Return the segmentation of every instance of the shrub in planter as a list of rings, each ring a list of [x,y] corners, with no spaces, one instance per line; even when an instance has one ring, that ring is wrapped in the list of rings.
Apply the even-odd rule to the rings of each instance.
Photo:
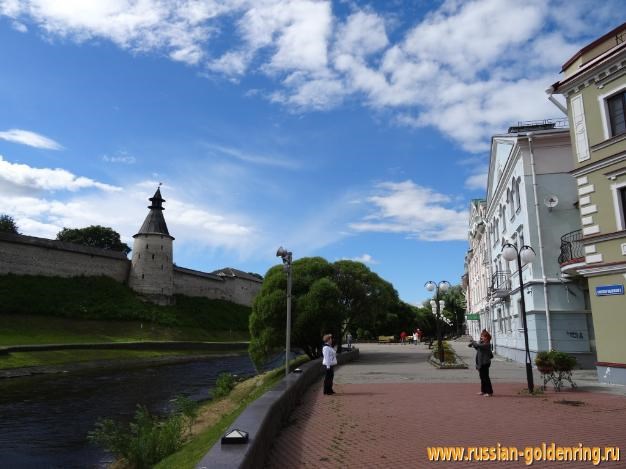
[[[551,354],[551,359],[554,365],[555,371],[568,372],[572,371],[576,364],[576,358],[564,352],[552,351]]]
[[[576,364],[576,358],[564,352],[553,350],[549,352],[545,351],[536,354],[535,363],[543,378],[543,389],[549,381],[552,381],[556,390],[560,391],[563,380],[567,380],[573,388],[577,386],[572,379],[572,371]]]

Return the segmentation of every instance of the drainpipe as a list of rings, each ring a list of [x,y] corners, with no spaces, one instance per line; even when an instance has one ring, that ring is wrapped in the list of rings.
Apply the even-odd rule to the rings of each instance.
[[[547,329],[548,343],[548,350],[552,350],[552,342],[551,325],[548,293],[547,278],[545,272],[543,245],[543,240],[541,226],[541,219],[539,213],[539,203],[537,193],[537,187],[535,166],[534,153],[532,143],[532,133],[528,132],[526,135],[528,139],[529,147],[533,191],[539,246],[539,255],[541,267],[543,288]],[[520,284],[520,294],[523,295],[523,288]]]
[[[554,104],[565,116],[568,116],[567,108],[557,100],[553,97],[554,90],[555,91],[553,86],[551,86],[551,87],[545,90],[545,91],[548,96],[548,100]]]

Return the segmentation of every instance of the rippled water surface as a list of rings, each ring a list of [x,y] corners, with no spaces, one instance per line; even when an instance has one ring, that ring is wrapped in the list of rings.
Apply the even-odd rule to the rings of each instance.
[[[218,374],[226,371],[240,375],[251,375],[255,373],[254,365],[247,355],[216,357],[190,363],[101,372],[61,374],[0,380],[0,468],[78,468],[101,467],[111,460],[111,456],[89,443],[86,438],[87,432],[93,429],[97,418],[104,417],[129,420],[134,413],[137,404],[144,404],[151,412],[164,412],[169,409],[170,401],[178,393],[198,400],[207,398],[209,389],[213,387]]]

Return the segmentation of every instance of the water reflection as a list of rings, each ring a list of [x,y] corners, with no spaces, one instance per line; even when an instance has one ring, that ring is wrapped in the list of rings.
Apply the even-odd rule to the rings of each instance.
[[[111,457],[86,441],[86,433],[94,428],[97,418],[131,419],[137,404],[145,405],[151,412],[163,412],[169,409],[170,399],[179,393],[196,400],[207,398],[208,389],[212,388],[219,373],[226,371],[244,376],[255,374],[254,366],[247,355],[216,357],[190,363],[156,366],[126,370],[50,375],[0,380],[0,467],[21,468],[78,468],[101,467],[111,461]]]

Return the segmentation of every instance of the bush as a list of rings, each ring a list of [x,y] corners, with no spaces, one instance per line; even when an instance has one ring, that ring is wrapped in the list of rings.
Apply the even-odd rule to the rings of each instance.
[[[152,467],[157,462],[181,448],[184,440],[183,433],[187,418],[182,413],[176,412],[172,414],[164,420],[160,420],[154,416],[143,406],[138,406],[133,420],[127,425],[108,419],[102,419],[97,422],[94,430],[88,434],[88,439],[116,455],[119,458],[124,458],[130,467],[140,469]]]
[[[230,373],[225,372],[219,374],[216,382],[215,387],[212,392],[213,399],[218,399],[226,396],[234,389],[236,382],[234,375]]]
[[[540,372],[546,374],[553,371],[562,372],[567,372],[572,371],[576,364],[576,358],[564,352],[560,352],[555,350],[550,351],[543,351],[536,354],[535,363]]]

